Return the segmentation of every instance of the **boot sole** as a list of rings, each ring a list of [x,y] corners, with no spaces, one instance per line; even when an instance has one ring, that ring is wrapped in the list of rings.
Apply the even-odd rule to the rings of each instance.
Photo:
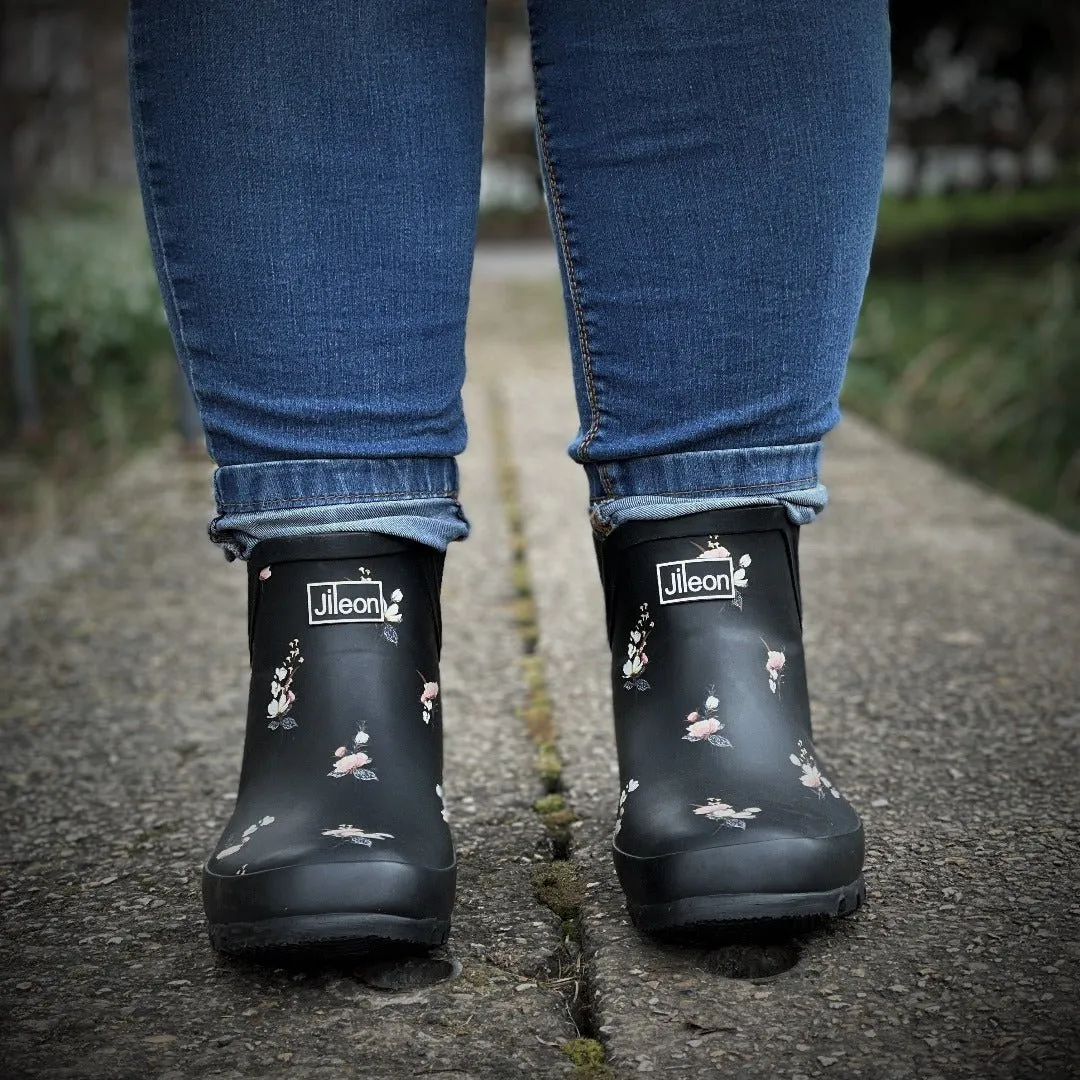
[[[330,914],[280,917],[251,922],[237,922],[209,925],[209,934],[212,947],[221,953],[248,957],[271,954],[338,959],[423,951],[443,945],[449,936],[450,921],[436,918],[415,919],[383,914],[334,913]]]
[[[728,894],[689,897],[670,902],[647,905],[627,904],[631,920],[638,930],[651,934],[725,932],[754,923],[785,922],[811,922],[825,918],[845,917],[854,914],[866,901],[866,889],[862,875],[849,885],[825,892]]]

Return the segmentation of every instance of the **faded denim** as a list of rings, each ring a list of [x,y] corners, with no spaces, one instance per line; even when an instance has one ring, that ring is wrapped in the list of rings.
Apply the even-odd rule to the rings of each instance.
[[[131,0],[130,79],[136,152],[155,261],[180,361],[195,394],[217,469],[214,538],[242,556],[256,539],[322,529],[367,529],[411,537],[441,548],[468,531],[457,500],[456,456],[464,447],[464,331],[478,198],[483,116],[484,14],[483,0],[402,0],[392,6],[354,0],[177,0],[169,4]],[[537,99],[537,142],[563,279],[580,426],[569,452],[587,471],[594,524],[601,532],[632,518],[668,516],[719,506],[783,503],[795,521],[808,521],[826,502],[818,477],[819,442],[838,419],[837,399],[866,276],[883,166],[889,87],[888,26],[884,0],[679,0],[529,0]]]

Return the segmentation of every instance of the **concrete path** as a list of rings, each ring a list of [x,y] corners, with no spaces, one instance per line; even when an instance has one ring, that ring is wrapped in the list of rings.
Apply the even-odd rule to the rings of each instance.
[[[655,946],[627,924],[607,851],[617,792],[600,598],[582,506],[585,482],[563,454],[574,423],[555,289],[526,311],[512,285],[478,285],[469,449],[462,481],[475,536],[450,552],[446,584],[447,789],[461,861],[460,897],[450,948],[430,961],[325,971],[267,970],[217,959],[207,947],[198,898],[198,867],[228,811],[238,766],[246,688],[243,577],[203,540],[209,468],[163,450],[136,462],[86,506],[75,534],[50,539],[1,568],[3,655],[10,685],[0,706],[3,753],[0,817],[0,1075],[7,1077],[497,1077],[807,1077],[928,1078],[1079,1076],[1080,904],[1076,896],[1080,706],[1080,541],[848,422],[832,441],[828,470],[835,505],[804,537],[804,581],[811,685],[819,740],[868,826],[870,906],[853,921],[797,939],[702,948]]]

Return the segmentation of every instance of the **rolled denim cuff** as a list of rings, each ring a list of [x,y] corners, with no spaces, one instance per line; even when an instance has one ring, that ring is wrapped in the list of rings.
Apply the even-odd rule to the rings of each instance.
[[[698,451],[638,457],[625,460],[585,464],[591,502],[637,495],[653,495],[687,497],[718,497],[772,495],[813,487],[817,482],[821,443],[816,441],[790,445]]]
[[[586,465],[590,491],[590,514],[594,530],[605,533],[629,520],[656,520],[709,510],[747,506],[784,505],[793,524],[808,524],[827,504],[827,491],[817,478],[821,446],[820,441],[781,446],[689,452]]]
[[[703,497],[631,496],[619,499],[610,499],[593,503],[590,508],[590,519],[594,530],[604,536],[622,523],[635,520],[660,520],[713,510],[753,506],[779,505],[784,507],[790,520],[797,525],[809,524],[826,506],[828,498],[826,487],[818,483],[811,487],[776,495],[757,494],[750,496]]]
[[[213,478],[218,514],[223,515],[334,504],[426,499],[456,499],[459,476],[454,458],[367,458],[362,459],[301,459],[231,465],[218,468]]]
[[[246,559],[257,542],[284,537],[342,532],[376,532],[418,541],[440,550],[467,535],[470,527],[457,501],[457,467],[452,458],[298,460],[225,466],[216,470],[214,484],[218,515],[209,525],[210,539],[224,549],[227,558]]]

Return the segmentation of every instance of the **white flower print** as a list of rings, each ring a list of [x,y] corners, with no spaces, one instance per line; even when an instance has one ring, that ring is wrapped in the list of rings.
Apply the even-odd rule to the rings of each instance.
[[[641,784],[635,779],[630,779],[620,794],[617,816],[613,832],[613,839],[618,835],[622,827],[622,821],[626,804],[629,794],[637,790]]]
[[[394,838],[393,834],[382,832],[369,832],[345,823],[336,828],[323,830],[321,835],[341,839],[362,846],[371,847],[374,841]]]
[[[304,662],[300,652],[298,639],[294,639],[289,642],[288,652],[282,666],[276,667],[271,684],[271,699],[267,707],[268,726],[269,730],[289,730],[297,727],[297,720],[289,714],[296,696],[291,688],[293,680],[300,664]]]
[[[772,650],[766,641],[761,639],[767,654],[765,668],[769,681],[770,691],[774,694],[778,693],[779,685],[783,678],[783,673],[786,662],[786,657],[783,651]]]
[[[450,820],[449,811],[447,807],[443,788],[441,784],[437,784],[435,789],[437,797],[438,797],[442,805],[441,814],[443,821],[449,823]]]
[[[734,596],[731,602],[737,608],[741,609],[743,605],[742,595],[739,590],[748,587],[749,583],[747,571],[753,561],[749,554],[743,554],[738,560],[738,565],[733,568],[732,581]],[[731,559],[734,563],[734,558],[729,549],[721,544],[718,536],[709,536],[706,547],[702,548],[695,543],[699,553],[696,557],[697,560],[708,560]]]
[[[639,614],[635,627],[631,630],[627,650],[627,658],[622,667],[622,673],[624,680],[624,689],[644,691],[650,689],[650,683],[640,675],[649,662],[645,651],[649,634],[654,626],[647,603],[642,603],[639,609]]]
[[[258,822],[247,827],[242,833],[239,842],[225,847],[214,856],[215,860],[228,858],[239,852],[250,840],[260,827],[265,827],[275,822],[275,816],[263,816]],[[246,871],[246,864],[236,873],[241,874]]]
[[[396,646],[399,641],[399,636],[394,624],[401,624],[403,617],[401,610],[401,604],[403,600],[403,594],[401,588],[395,588],[390,595],[390,602],[382,601],[382,634],[389,643]],[[361,565],[358,569],[361,583],[371,581],[371,570]]]
[[[801,769],[800,783],[804,786],[815,791],[819,798],[823,798],[827,789],[834,798],[840,798],[842,793],[822,774],[813,756],[805,745],[802,739],[797,742],[798,752],[789,755],[790,762]]]
[[[360,748],[368,743],[370,737],[361,727],[353,738],[351,749],[341,746],[336,749],[333,770],[326,775],[335,778],[340,778],[350,776],[359,781],[378,780],[377,774],[371,769],[366,767],[372,763],[372,758]]]
[[[422,717],[425,724],[430,724],[433,715],[435,704],[439,694],[439,684],[433,681],[429,681],[419,672],[422,684],[423,684],[420,699],[420,703],[422,707]]]
[[[725,725],[718,716],[719,701],[710,688],[700,710],[695,710],[686,716],[687,729],[683,739],[692,742],[707,741],[716,747],[731,747],[732,743],[720,733]]]
[[[391,602],[387,605],[384,601],[382,612],[383,618],[383,635],[391,644],[398,645],[398,634],[393,624],[401,624],[403,616],[400,607],[404,597],[401,589],[394,589],[390,597]]]
[[[742,810],[737,810],[731,805],[724,802],[718,798],[710,798],[705,805],[696,805],[693,814],[704,816],[711,820],[719,822],[721,826],[740,829],[746,829],[746,821],[755,819],[758,814],[762,812],[760,807],[748,807]]]

